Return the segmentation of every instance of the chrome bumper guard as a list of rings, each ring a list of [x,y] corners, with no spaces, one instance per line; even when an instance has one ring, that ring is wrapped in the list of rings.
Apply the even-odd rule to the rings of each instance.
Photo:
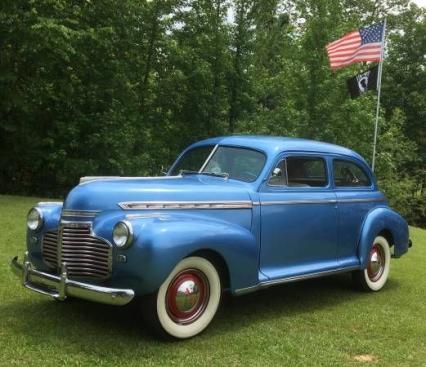
[[[34,291],[51,297],[58,300],[64,300],[69,296],[106,304],[115,305],[124,305],[130,302],[134,297],[134,291],[130,289],[119,289],[99,286],[87,283],[70,280],[67,275],[66,264],[62,263],[60,274],[59,276],[39,271],[34,269],[29,259],[28,253],[26,251],[23,264],[18,263],[18,257],[13,258],[11,265],[12,270],[17,276],[21,277],[23,286]]]

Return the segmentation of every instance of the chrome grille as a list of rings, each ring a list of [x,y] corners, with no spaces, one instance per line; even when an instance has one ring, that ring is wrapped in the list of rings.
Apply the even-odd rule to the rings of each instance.
[[[67,265],[67,269],[69,276],[81,276],[99,278],[105,278],[109,276],[110,270],[110,262],[112,249],[110,245],[104,241],[91,235],[91,228],[89,224],[75,223],[70,224],[63,224],[61,228],[61,256],[60,263],[65,262]]]
[[[56,268],[58,263],[57,254],[58,232],[57,230],[51,231],[46,232],[43,238],[42,245],[42,257],[44,261],[49,267]]]
[[[69,277],[86,277],[100,279],[104,279],[109,277],[111,271],[112,251],[111,245],[105,241],[92,235],[90,223],[73,222],[64,224],[60,226],[59,237],[57,232],[47,232],[43,240],[43,259],[50,267],[59,268],[61,263],[65,261]],[[55,252],[59,242],[59,259]],[[57,240],[55,245],[54,241],[55,235]]]

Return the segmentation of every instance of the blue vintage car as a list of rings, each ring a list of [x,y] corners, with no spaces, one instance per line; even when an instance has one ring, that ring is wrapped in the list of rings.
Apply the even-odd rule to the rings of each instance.
[[[27,250],[22,265],[16,257],[12,262],[12,269],[20,276],[25,287],[59,300],[74,297],[115,305],[124,305],[137,298],[148,325],[160,335],[183,339],[196,335],[207,327],[215,315],[224,290],[239,295],[278,284],[344,272],[351,272],[355,284],[363,290],[378,291],[384,286],[388,277],[391,257],[401,257],[411,245],[406,221],[389,207],[383,194],[378,189],[373,173],[363,158],[353,151],[336,145],[300,139],[274,137],[233,136],[208,139],[192,145],[181,154],[164,177],[84,177],[63,202],[41,202],[28,213]]]

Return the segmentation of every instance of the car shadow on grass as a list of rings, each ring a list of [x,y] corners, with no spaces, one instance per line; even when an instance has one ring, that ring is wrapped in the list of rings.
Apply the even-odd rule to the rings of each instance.
[[[70,299],[64,302],[58,302],[32,294],[26,291],[25,297],[0,305],[0,312],[7,320],[5,326],[33,341],[49,344],[53,342],[57,343],[58,338],[62,338],[65,343],[70,342],[76,345],[87,345],[87,340],[94,339],[99,343],[108,343],[117,338],[128,342],[128,349],[137,341],[145,343],[158,343],[146,329],[141,320],[137,301],[122,307],[104,305],[76,299]],[[354,291],[351,287],[350,275],[346,274],[339,275],[287,284],[273,287],[239,297],[225,295],[222,306],[212,326],[204,335],[212,335],[234,333],[250,324],[260,323],[278,317],[290,318],[299,316],[305,313],[320,311],[326,308],[353,302],[372,295],[364,292]],[[380,292],[391,292],[400,287],[397,280],[390,279],[385,288]]]
[[[228,328],[233,329],[239,325],[247,325],[247,323],[260,321],[278,317],[284,317],[291,318],[296,316],[300,316],[305,313],[314,313],[332,307],[345,304],[349,304],[365,298],[374,297],[373,292],[365,292],[354,289],[352,283],[350,274],[340,274],[331,276],[278,285],[239,297],[226,297],[224,304],[218,316],[218,327],[224,329]],[[386,285],[379,293],[384,294],[394,291],[400,287],[399,281],[389,278]]]

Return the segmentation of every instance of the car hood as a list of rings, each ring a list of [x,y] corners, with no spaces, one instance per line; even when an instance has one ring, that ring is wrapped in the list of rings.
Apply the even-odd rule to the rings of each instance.
[[[241,182],[215,177],[211,177],[199,175],[187,176],[141,178],[105,178],[84,182],[72,189],[65,200],[64,209],[75,210],[95,210],[99,211],[119,209],[118,204],[123,202],[142,201],[219,201],[244,201],[251,200],[249,193],[249,186]]]

